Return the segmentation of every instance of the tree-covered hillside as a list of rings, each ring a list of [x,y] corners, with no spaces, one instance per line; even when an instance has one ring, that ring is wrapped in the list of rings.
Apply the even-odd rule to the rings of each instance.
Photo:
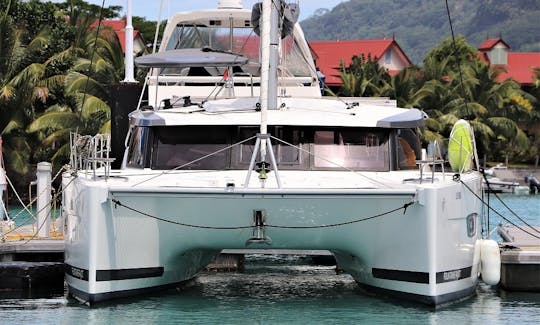
[[[445,0],[351,0],[340,4],[331,10],[319,10],[311,17],[301,22],[308,40],[366,39],[389,38],[394,36],[405,52],[414,63],[420,63],[425,54],[443,39],[451,35]],[[477,47],[488,37],[492,38],[501,35],[514,51],[531,52],[540,51],[540,25],[537,20],[540,15],[540,0],[478,0],[474,1],[460,0],[448,0],[455,33],[464,35],[469,43]]]

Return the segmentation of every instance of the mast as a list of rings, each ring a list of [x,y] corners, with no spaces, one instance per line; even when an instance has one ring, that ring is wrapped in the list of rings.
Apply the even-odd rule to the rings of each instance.
[[[278,23],[278,10],[274,0],[264,0],[262,8],[261,23],[261,84],[260,93],[261,117],[260,134],[267,134],[267,111],[270,109],[277,109],[277,75],[278,53],[279,40]],[[261,147],[261,157],[264,162],[266,154],[266,140],[263,140]]]
[[[127,0],[127,12],[126,16],[125,39],[125,78],[122,82],[129,83],[135,83],[136,81],[134,78],[134,69],[133,46],[133,39],[134,31],[132,23],[132,5],[131,0]]]

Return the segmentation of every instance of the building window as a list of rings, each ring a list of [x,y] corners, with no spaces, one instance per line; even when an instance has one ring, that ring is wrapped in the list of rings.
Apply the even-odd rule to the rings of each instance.
[[[507,64],[507,49],[503,48],[493,48],[491,51],[489,56],[491,65],[492,64]]]
[[[392,51],[393,50],[389,49],[385,52],[385,64],[391,64],[392,55]]]

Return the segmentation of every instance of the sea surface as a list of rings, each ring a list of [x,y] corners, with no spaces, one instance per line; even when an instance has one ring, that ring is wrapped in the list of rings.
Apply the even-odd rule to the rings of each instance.
[[[39,299],[0,299],[0,324],[191,324],[540,324],[540,293],[509,292],[483,284],[479,284],[475,296],[463,301],[435,309],[411,303],[368,295],[359,288],[348,274],[336,274],[335,266],[315,265],[311,258],[303,256],[283,256],[247,255],[243,272],[205,272],[198,277],[192,286],[181,291],[171,290],[157,294],[113,301],[90,308],[64,296]],[[510,208],[526,222],[532,225],[540,225],[540,195],[530,196],[499,195]],[[516,224],[523,224],[493,196],[489,200],[496,210]],[[498,224],[506,222],[492,212],[490,218],[490,231]]]

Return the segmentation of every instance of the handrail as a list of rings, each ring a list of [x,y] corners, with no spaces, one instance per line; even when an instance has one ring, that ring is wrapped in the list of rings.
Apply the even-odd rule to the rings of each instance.
[[[188,83],[200,84],[209,83],[219,83],[223,82],[223,76],[173,76],[169,75],[165,76],[161,75],[162,76],[148,76],[148,85],[155,85],[156,82],[163,83],[177,83],[181,82]],[[278,79],[281,85],[298,84],[312,84],[313,82],[312,77],[283,77]],[[255,84],[260,83],[261,77],[237,76],[235,74],[234,80],[235,84],[240,83],[249,85],[251,83]]]

